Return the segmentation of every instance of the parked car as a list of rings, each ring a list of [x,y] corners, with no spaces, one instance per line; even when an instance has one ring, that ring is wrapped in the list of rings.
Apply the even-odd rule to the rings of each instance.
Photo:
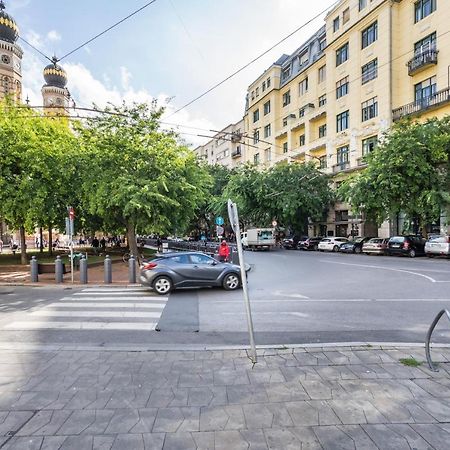
[[[439,255],[443,256],[450,257],[450,235],[438,235],[440,236],[432,235],[425,244],[425,253],[428,257],[439,256]]]
[[[363,244],[362,248],[362,252],[365,254],[378,254],[385,255],[386,253],[387,244],[389,240],[389,238],[373,238]]]
[[[390,256],[393,255],[406,255],[412,257],[414,257],[425,254],[425,240],[420,237],[412,235],[408,235],[406,236],[395,236],[390,238],[388,242],[386,250],[386,254]]]
[[[343,237],[328,237],[330,238],[325,238],[320,241],[318,245],[318,250],[321,251],[327,251],[338,252],[341,245],[344,243],[348,242],[348,239]]]
[[[318,250],[318,246],[319,242],[324,238],[322,237],[307,237],[309,238],[302,239],[298,241],[297,245],[297,249],[302,250]]]
[[[355,238],[341,245],[339,251],[345,253],[356,253],[358,254],[362,252],[362,248],[364,243],[368,242],[368,241],[373,238],[369,237],[355,237]]]
[[[144,285],[149,287],[161,295],[167,295],[175,288],[192,287],[221,286],[227,290],[234,290],[241,287],[240,266],[231,264],[219,262],[211,257],[199,252],[172,252],[157,256],[157,258],[142,264],[140,274],[140,282]]]
[[[295,235],[292,235],[292,236],[284,238],[282,242],[282,244],[283,248],[288,249],[296,249],[299,241],[307,239],[307,237]]]

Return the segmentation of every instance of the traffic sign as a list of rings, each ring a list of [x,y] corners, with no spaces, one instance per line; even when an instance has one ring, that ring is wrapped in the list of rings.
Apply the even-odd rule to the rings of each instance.
[[[216,225],[221,226],[224,224],[224,218],[220,216],[218,216],[215,221],[216,223]]]
[[[224,228],[223,227],[218,225],[216,228],[217,237],[218,236],[223,236],[224,232]]]
[[[69,206],[71,207],[68,207],[68,211],[69,217],[71,220],[74,220],[75,216],[75,212],[73,207]]]

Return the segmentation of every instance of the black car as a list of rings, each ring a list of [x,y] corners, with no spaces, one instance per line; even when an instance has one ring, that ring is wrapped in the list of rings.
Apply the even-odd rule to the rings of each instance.
[[[412,257],[418,256],[425,255],[425,242],[426,242],[423,238],[413,235],[409,235],[405,236],[395,236],[390,238],[388,242],[386,250],[386,254],[390,256],[393,255],[406,255]]]
[[[345,253],[358,253],[356,254],[362,253],[362,248],[364,243],[368,242],[373,237],[355,237],[354,239],[341,245],[340,250],[338,251]]]
[[[307,237],[295,235],[292,236],[288,237],[287,237],[282,240],[282,244],[283,248],[288,249],[296,249],[297,247],[298,242],[301,240],[307,239]]]
[[[317,251],[319,242],[324,238],[322,237],[306,237],[306,238],[299,240],[297,244],[297,249],[302,250],[312,250]]]

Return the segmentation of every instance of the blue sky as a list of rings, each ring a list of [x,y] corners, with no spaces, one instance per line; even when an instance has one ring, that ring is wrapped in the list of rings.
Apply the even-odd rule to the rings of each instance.
[[[124,99],[128,101],[172,98],[168,112],[184,104],[250,60],[315,15],[333,4],[334,0],[317,0],[313,3],[302,0],[158,0],[141,13],[63,61],[63,65],[69,75],[68,87],[79,105],[102,104],[111,101],[116,103]],[[20,27],[21,35],[47,54],[61,56],[144,4],[147,0],[79,0],[75,1],[47,0],[5,0],[7,10],[15,19]],[[243,118],[246,88],[266,68],[283,53],[291,53],[324,23],[320,18],[213,93],[171,118],[171,122],[208,129],[220,129]],[[25,97],[28,93],[32,103],[41,103],[40,88],[43,84],[42,71],[47,62],[22,42],[25,53],[23,65]],[[198,139],[186,135],[186,139],[198,144]]]

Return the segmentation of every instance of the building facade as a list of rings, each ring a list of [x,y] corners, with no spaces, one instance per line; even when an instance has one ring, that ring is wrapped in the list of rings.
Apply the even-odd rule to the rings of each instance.
[[[243,133],[244,127],[244,122],[242,120],[234,124],[231,124],[219,132],[209,141],[205,144],[196,148],[194,152],[200,160],[205,161],[207,164],[212,165],[219,164],[229,168],[233,168],[242,163],[243,157],[247,150],[246,138]]]
[[[365,169],[364,156],[373,150],[381,136],[394,122],[402,117],[426,118],[435,116],[440,117],[450,113],[450,34],[447,27],[450,22],[450,4],[445,0],[342,0],[326,16],[325,25],[291,55],[284,55],[248,87],[244,132],[253,137],[253,145],[245,154],[245,162],[269,166],[284,161],[296,162],[315,161],[322,172],[332,175],[335,188],[352,172]],[[401,218],[393,223],[386,223],[379,229],[359,215],[352,215],[350,205],[338,201],[323,222],[310,225],[310,234],[331,236],[366,235],[388,236],[402,231]]]

